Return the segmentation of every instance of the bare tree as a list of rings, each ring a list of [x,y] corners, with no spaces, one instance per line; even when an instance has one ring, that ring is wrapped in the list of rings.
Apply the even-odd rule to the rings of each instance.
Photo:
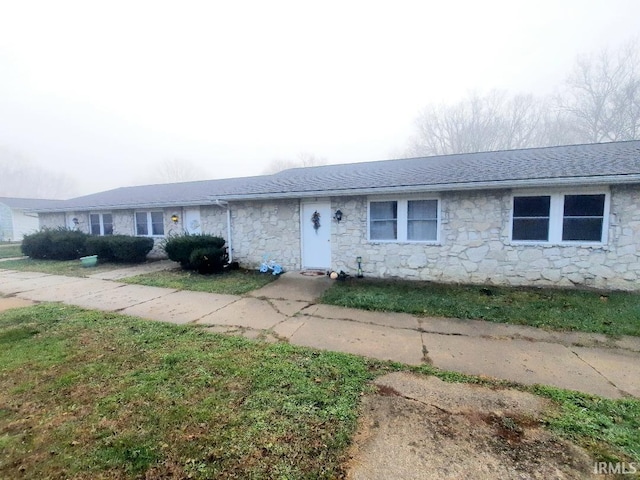
[[[559,107],[567,113],[572,128],[582,142],[600,142],[638,139],[640,134],[640,42],[636,39],[623,46],[613,53],[607,49],[595,54],[579,57],[573,70],[566,83],[566,87],[557,100]]]
[[[211,177],[206,170],[192,161],[184,159],[172,158],[174,159],[167,159],[159,163],[153,165],[149,170],[150,174],[145,174],[144,179],[140,179],[145,183],[168,183],[183,182],[201,180],[205,180]]]
[[[73,197],[77,192],[77,181],[69,176],[42,168],[21,154],[4,147],[0,147],[0,196],[12,197],[35,198],[63,199]]]
[[[478,93],[472,93],[468,98],[453,105],[431,105],[426,107],[416,120],[417,133],[410,141],[408,152],[412,156],[431,155],[520,148],[547,143],[547,136],[555,128],[546,102],[531,95],[518,95],[510,97],[503,91],[494,90],[481,97]]]
[[[320,166],[328,164],[326,158],[318,157],[313,154],[306,152],[302,152],[297,155],[296,160],[282,159],[275,159],[271,161],[263,171],[264,174],[273,174],[290,168],[307,167]]]

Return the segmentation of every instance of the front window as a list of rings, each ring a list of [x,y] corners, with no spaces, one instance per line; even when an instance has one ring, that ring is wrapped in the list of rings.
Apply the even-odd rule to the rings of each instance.
[[[571,242],[603,242],[607,221],[606,211],[607,199],[607,194],[603,193],[589,194],[557,194],[539,195],[514,196],[513,200],[512,223],[512,240],[517,241],[548,242],[554,243]]]
[[[382,202],[371,202],[370,207],[370,238],[373,240],[393,240],[397,239],[397,212],[398,210],[396,201],[386,201]]]
[[[376,241],[423,242],[438,242],[439,221],[438,216],[439,207],[437,199],[399,199],[397,200],[377,200],[369,202],[369,240]]]
[[[91,213],[90,216],[90,231],[91,235],[113,235],[113,223],[112,214],[108,213]]]
[[[408,200],[407,231],[407,239],[417,241],[435,241],[437,238],[437,200]]]
[[[162,211],[154,211],[152,212],[135,212],[136,226],[136,235],[141,236],[159,236],[164,235],[164,216]]]
[[[524,196],[522,197],[514,197],[513,218],[513,229],[512,236],[513,240],[527,240],[548,241],[549,237],[550,203],[551,196]]]
[[[603,228],[605,195],[603,194],[595,195],[566,195],[564,198],[564,210],[562,236],[562,241],[601,241]]]

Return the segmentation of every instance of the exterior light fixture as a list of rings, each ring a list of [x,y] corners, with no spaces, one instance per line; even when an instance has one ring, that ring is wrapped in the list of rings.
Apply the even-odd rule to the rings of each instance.
[[[171,217],[171,219],[173,222],[173,223],[177,224],[179,220],[179,218],[177,214],[173,214]]]
[[[343,216],[343,214],[341,210],[339,209],[335,211],[334,217],[337,222],[339,222],[342,220]]]
[[[73,224],[76,226],[80,225],[79,224],[79,219],[76,217],[75,216],[72,220]]]
[[[358,278],[362,278],[363,276],[362,267],[361,265],[362,261],[362,257],[360,256],[359,255],[356,259],[357,265],[358,263],[357,272],[357,276]]]

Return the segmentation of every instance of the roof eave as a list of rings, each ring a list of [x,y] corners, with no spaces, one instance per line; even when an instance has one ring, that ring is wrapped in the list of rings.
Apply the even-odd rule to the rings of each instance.
[[[279,199],[319,197],[396,194],[431,193],[446,191],[486,190],[495,189],[529,188],[575,186],[589,186],[619,184],[629,184],[640,183],[640,174],[632,174],[630,175],[615,175],[580,177],[571,177],[532,179],[479,182],[473,182],[400,186],[352,189],[328,190],[319,190],[299,192],[273,192],[261,194],[241,195],[222,195],[214,198],[227,201]]]

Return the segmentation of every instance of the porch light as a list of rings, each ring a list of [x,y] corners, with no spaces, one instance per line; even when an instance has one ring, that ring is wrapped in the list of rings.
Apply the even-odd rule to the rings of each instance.
[[[335,212],[334,216],[335,220],[339,223],[342,219],[343,215],[342,211],[339,209]]]
[[[177,224],[179,220],[179,218],[177,214],[173,214],[171,217],[172,222],[175,224]]]

